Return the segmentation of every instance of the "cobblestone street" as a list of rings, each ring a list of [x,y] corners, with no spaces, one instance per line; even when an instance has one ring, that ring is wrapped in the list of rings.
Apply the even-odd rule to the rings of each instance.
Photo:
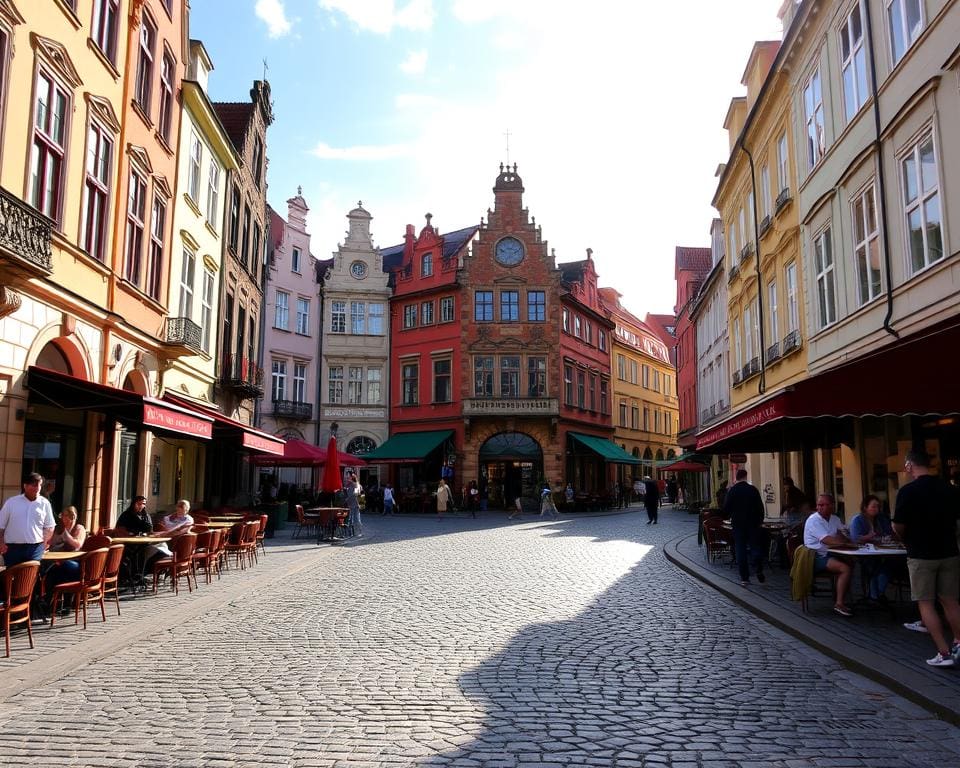
[[[822,766],[948,766],[960,764],[960,730],[821,655],[738,607],[665,561],[661,544],[693,529],[692,517],[666,510],[658,526],[646,526],[643,513],[510,523],[501,518],[467,519],[367,518],[364,538],[336,548],[305,543],[270,554],[245,579],[282,560],[307,566],[288,569],[153,637],[134,640],[99,662],[79,665],[71,675],[20,691],[0,702],[0,765],[87,766],[289,766],[325,768],[391,766],[475,766],[482,768],[561,766],[783,767]],[[178,611],[200,596],[153,601],[158,611]],[[73,627],[35,632],[38,648]],[[25,638],[17,636],[12,662],[26,657]]]

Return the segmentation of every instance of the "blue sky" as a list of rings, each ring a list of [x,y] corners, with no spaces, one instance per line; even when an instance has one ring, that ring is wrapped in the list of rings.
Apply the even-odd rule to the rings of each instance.
[[[592,247],[602,285],[616,287],[633,313],[673,311],[673,254],[675,245],[708,245],[716,166],[727,159],[728,147],[722,124],[730,97],[744,93],[740,80],[754,39],[779,39],[778,0],[690,0],[654,4],[645,0],[594,0],[589,4],[559,0],[192,0],[190,36],[203,41],[214,63],[209,95],[216,101],[242,101],[267,60],[276,118],[268,133],[269,201],[281,214],[299,184],[312,211],[308,220],[314,254],[325,259],[343,238],[347,213],[360,199],[373,216],[375,244],[385,247],[400,242],[407,222],[420,228],[428,211],[443,232],[477,223],[493,203],[492,187],[501,161],[507,161],[505,132],[509,131],[510,163],[516,162],[526,190],[524,200],[560,262],[579,260]]]

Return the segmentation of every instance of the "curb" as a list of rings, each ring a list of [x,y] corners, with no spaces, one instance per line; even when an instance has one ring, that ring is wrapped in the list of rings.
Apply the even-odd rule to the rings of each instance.
[[[960,708],[955,689],[936,685],[907,668],[891,663],[888,657],[875,653],[822,628],[819,624],[804,618],[751,591],[741,588],[732,590],[733,582],[721,578],[678,551],[679,542],[690,538],[696,534],[687,534],[664,544],[664,553],[668,561],[695,578],[716,590],[738,605],[838,662],[847,669],[881,684],[947,722],[960,726]]]

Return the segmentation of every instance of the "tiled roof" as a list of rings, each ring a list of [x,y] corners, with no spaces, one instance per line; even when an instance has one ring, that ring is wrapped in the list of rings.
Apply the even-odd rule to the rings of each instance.
[[[449,258],[459,251],[474,235],[478,228],[477,224],[472,226],[441,235],[444,240],[442,259]],[[384,271],[389,272],[401,265],[405,244],[401,244],[379,249]]]
[[[244,136],[256,106],[251,102],[214,102],[213,106],[224,128],[238,152],[242,152]]]
[[[582,276],[584,267],[588,260],[581,260],[574,262],[569,262],[557,264],[557,268],[561,271],[561,280],[566,283],[579,282]]]
[[[712,253],[710,247],[687,247],[677,246],[675,250],[675,262],[677,271],[684,270],[692,271],[706,275],[710,270],[712,266]]]

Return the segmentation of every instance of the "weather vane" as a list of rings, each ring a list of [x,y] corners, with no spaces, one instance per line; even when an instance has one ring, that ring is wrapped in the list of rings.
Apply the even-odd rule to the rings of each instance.
[[[267,59],[266,57],[262,59],[263,65],[263,79],[267,81],[268,64]]]

